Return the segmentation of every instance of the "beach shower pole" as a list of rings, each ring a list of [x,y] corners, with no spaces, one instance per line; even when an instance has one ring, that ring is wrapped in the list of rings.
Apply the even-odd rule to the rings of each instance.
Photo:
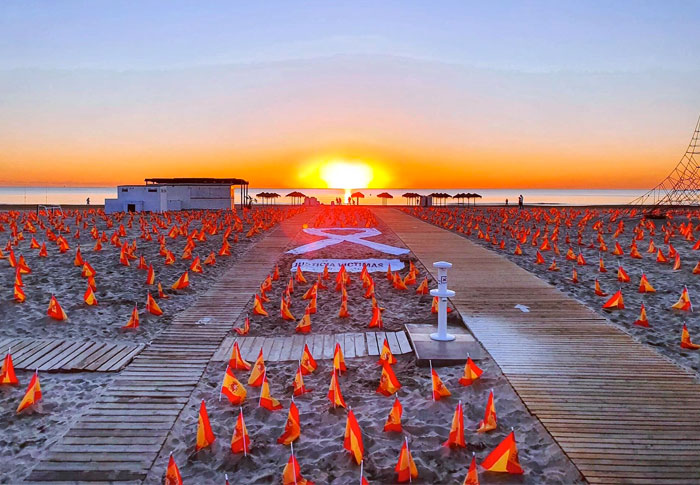
[[[438,288],[430,291],[431,295],[438,298],[438,332],[430,334],[431,340],[442,341],[450,341],[455,340],[455,336],[447,333],[447,298],[454,297],[456,292],[447,289],[447,269],[451,268],[452,264],[448,262],[440,261],[432,264],[438,269]]]

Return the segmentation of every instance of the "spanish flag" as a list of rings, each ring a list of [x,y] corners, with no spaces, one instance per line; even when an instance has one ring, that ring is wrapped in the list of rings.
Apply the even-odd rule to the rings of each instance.
[[[539,264],[545,264],[545,261],[542,255],[538,250],[536,253],[536,257],[535,264],[541,265]]]
[[[189,269],[194,273],[203,273],[203,269],[200,261],[200,257],[198,255],[192,262]]]
[[[139,316],[137,306],[135,305],[131,313],[131,315],[127,323],[121,328],[126,329],[134,329],[138,328],[139,324]]]
[[[52,295],[50,301],[48,309],[47,314],[50,318],[61,321],[67,319],[67,315],[60,305],[56,299],[54,295]]]
[[[620,289],[602,306],[603,309],[624,309],[624,303],[622,294]]]
[[[20,384],[18,380],[15,373],[12,359],[11,354],[8,352],[4,358],[2,366],[0,370],[0,385],[15,385]]]
[[[196,451],[209,446],[215,441],[215,437],[211,428],[204,399],[202,400],[200,406],[198,421],[196,444]]]
[[[303,375],[308,375],[315,371],[317,367],[317,364],[310,351],[307,344],[305,343],[300,363],[301,371]]]
[[[282,319],[289,321],[295,321],[296,319],[294,316],[291,312],[287,303],[284,297],[284,296],[281,297],[280,310],[280,315]]]
[[[187,288],[189,285],[189,272],[185,271],[171,287],[174,290],[178,290]]]
[[[234,327],[234,331],[239,335],[245,335],[249,333],[250,327],[249,317],[246,316],[245,321],[244,319],[244,324],[243,328]]]
[[[246,361],[242,358],[238,344],[238,342],[234,342],[231,355],[229,361],[229,365],[232,369],[239,370],[243,370],[247,371],[251,369],[251,365]]]
[[[429,294],[428,281],[427,277],[425,277],[417,288],[415,293],[421,295],[425,295]]]
[[[30,382],[24,396],[17,409],[15,413],[19,413],[41,400],[42,396],[38,374],[38,370],[37,370],[30,381]]]
[[[158,298],[163,299],[168,299],[169,297],[164,291],[160,282],[158,282],[157,286],[158,294]]]
[[[521,255],[523,254],[522,250],[520,246],[520,244],[516,244],[515,250],[514,251],[514,255]]]
[[[346,371],[346,367],[342,350],[339,343],[337,341],[334,352],[333,362],[334,370],[337,370],[339,374]]]
[[[243,403],[247,395],[247,392],[243,385],[238,381],[234,374],[233,370],[229,364],[226,369],[219,398],[223,395],[227,397],[231,404],[235,405],[239,405]]]
[[[249,377],[248,384],[254,387],[260,387],[263,383],[263,379],[266,371],[262,348],[261,348],[258,356],[255,363],[254,363],[252,371]]]
[[[513,474],[522,474],[523,470],[520,465],[518,458],[518,452],[515,439],[514,432],[511,432],[486,458],[480,465],[488,471],[499,472],[503,472]]]
[[[13,292],[14,296],[14,300],[19,303],[23,303],[26,299],[26,296],[23,289],[19,286],[15,284],[14,287]]]
[[[293,396],[300,396],[306,393],[311,391],[305,387],[302,374],[302,369],[300,365],[297,369],[293,383]]]
[[[371,320],[367,328],[374,328],[383,329],[382,310],[379,306],[373,308],[373,312]]]
[[[380,382],[376,392],[377,392],[385,396],[389,396],[397,392],[401,387],[401,385],[395,375],[391,367],[388,363],[384,361],[380,361],[382,368],[382,373],[380,378]]]
[[[300,435],[300,423],[299,412],[293,400],[292,400],[289,411],[283,434],[278,438],[277,443],[280,444],[288,445],[296,440]]]
[[[639,317],[634,323],[636,325],[644,327],[649,327],[649,323],[647,317],[646,311],[644,303],[641,304],[641,309]]]
[[[334,409],[336,406],[347,407],[343,398],[335,368],[333,368],[331,376],[331,380],[327,396],[333,405]]]
[[[408,442],[406,437],[405,439],[400,452],[399,457],[395,470],[398,476],[396,480],[400,483],[410,482],[414,478],[418,478],[418,472],[408,447]]]
[[[297,266],[295,274],[295,279],[297,283],[303,284],[307,283],[307,281],[303,275],[302,271],[300,266]]]
[[[215,265],[216,261],[215,253],[212,251],[205,259],[204,264],[212,266]]]
[[[462,485],[480,485],[477,469],[475,455],[473,454],[468,473]]]
[[[259,296],[256,294],[255,296],[253,308],[253,314],[257,315],[268,316],[268,314],[264,308],[261,300]]]
[[[617,280],[621,282],[629,282],[630,278],[626,272],[621,265],[618,267]]]
[[[493,390],[491,390],[489,396],[485,412],[485,416],[483,420],[479,422],[479,427],[476,431],[480,433],[486,432],[497,429],[497,420],[494,402]]]
[[[609,295],[607,293],[603,291],[597,278],[595,280],[595,294],[599,296],[605,296]]]
[[[259,406],[267,409],[271,411],[282,409],[282,405],[276,399],[271,396],[269,388],[269,383],[264,373],[259,402]]]
[[[146,309],[150,314],[157,316],[159,316],[163,314],[163,312],[151,295],[149,290],[149,292],[147,292],[147,296]]]
[[[166,470],[165,479],[165,485],[183,485],[182,479],[178,468],[173,458],[172,453],[170,453],[169,462]]]
[[[685,286],[679,299],[671,308],[684,311],[692,311],[692,304],[689,298],[688,291],[686,286]]]
[[[98,303],[97,299],[91,286],[88,286],[86,291],[84,294],[84,300],[86,304],[90,306],[97,305]]]
[[[682,348],[694,350],[699,349],[700,345],[692,343],[686,324],[684,324],[682,330],[681,341],[680,345]]]
[[[431,373],[432,395],[433,401],[437,401],[444,397],[447,397],[451,395],[451,392],[446,388],[438,375],[433,368],[431,363]]]
[[[402,426],[401,421],[403,408],[397,396],[383,428],[385,432],[393,431],[394,432],[402,432]]]
[[[243,416],[242,409],[240,409],[232,438],[231,445],[232,453],[239,453],[243,452],[245,457],[249,453],[251,444]]]
[[[454,414],[449,435],[447,441],[443,443],[443,446],[448,447],[466,447],[464,436],[464,421],[463,410],[461,401],[460,400]]]
[[[391,352],[389,344],[387,339],[385,337],[379,359],[378,364],[386,363],[393,366],[397,361]]]
[[[352,409],[348,410],[344,439],[343,447],[351,453],[357,464],[361,464],[363,457],[364,449],[361,431]]]
[[[283,485],[314,485],[314,482],[304,479],[301,474],[299,464],[294,455],[293,449],[292,447],[292,452],[288,461],[283,470]]]
[[[348,304],[346,299],[341,300],[341,306],[338,315],[339,318],[345,318],[350,317],[350,314],[348,310]]]
[[[469,356],[465,365],[464,374],[459,380],[459,383],[465,386],[469,386],[482,375],[483,371],[474,363]]]

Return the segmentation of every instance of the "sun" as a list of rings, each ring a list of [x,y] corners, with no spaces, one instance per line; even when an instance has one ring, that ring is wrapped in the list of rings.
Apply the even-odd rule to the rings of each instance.
[[[320,178],[326,183],[328,188],[346,189],[366,189],[373,178],[373,170],[371,166],[364,162],[358,161],[332,160],[323,164],[320,169]]]

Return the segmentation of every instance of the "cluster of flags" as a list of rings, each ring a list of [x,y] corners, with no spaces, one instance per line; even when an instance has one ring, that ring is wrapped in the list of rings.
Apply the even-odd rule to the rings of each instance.
[[[231,439],[231,452],[246,455],[255,450],[254,438],[250,436],[246,427],[242,405],[248,398],[248,392],[234,372],[250,372],[247,381],[247,386],[260,388],[256,406],[273,412],[284,408],[271,394],[262,347],[253,365],[242,358],[237,341],[233,346],[221,387],[219,401],[224,397],[234,406],[238,407],[238,415]],[[284,427],[277,439],[278,444],[290,447],[290,457],[282,472],[283,484],[314,483],[302,477],[300,465],[294,453],[293,443],[300,438],[303,432],[300,419],[300,412],[295,399],[313,391],[305,386],[303,378],[317,371],[318,365],[305,343],[291,385],[293,391]],[[360,466],[359,480],[363,483],[368,483],[363,474],[366,453],[362,430],[355,411],[346,403],[341,390],[342,376],[348,371],[340,344],[336,344],[329,379],[329,385],[326,396],[331,408],[346,408],[346,423],[343,438],[343,447],[355,463]],[[398,362],[385,338],[377,363],[381,370],[377,393],[388,397],[393,396],[394,400],[383,427],[384,432],[403,433],[402,421],[403,407],[396,393],[402,387],[392,367]],[[489,471],[519,474],[524,473],[518,461],[518,453],[514,434],[512,430],[499,445],[485,457],[481,464],[482,468]],[[395,468],[396,478],[399,483],[409,482],[417,478],[419,473],[411,453],[407,436],[399,452]],[[452,448],[466,448],[463,404],[458,401],[444,446]],[[204,399],[199,409],[195,448],[199,450],[210,447],[216,439],[208,415]],[[493,390],[487,400],[484,417],[478,424],[477,433],[486,433],[498,429]],[[430,400],[438,400],[448,398],[451,394],[431,364],[430,373]],[[468,358],[459,382],[463,386],[470,386],[482,376],[483,372],[472,359]],[[464,484],[479,485],[476,457],[473,456]],[[180,476],[171,455],[167,473],[174,477]]]
[[[682,211],[668,212],[662,225],[634,209],[533,208],[526,210],[499,208],[461,210],[416,208],[407,211],[428,222],[474,237],[499,250],[505,250],[514,244],[514,256],[526,256],[524,248],[530,245],[534,251],[534,264],[546,267],[548,271],[559,271],[558,258],[571,264],[571,277],[567,280],[573,284],[581,284],[580,273],[591,267],[584,256],[583,251],[596,251],[598,255],[597,276],[593,278],[593,294],[604,298],[602,309],[612,311],[626,309],[623,288],[634,285],[638,294],[652,294],[658,292],[643,270],[637,281],[623,266],[624,259],[653,261],[657,264],[668,266],[670,270],[684,276],[700,274],[700,260],[693,266],[691,271],[684,271],[680,253],[675,247],[687,243],[689,251],[700,251],[700,238],[694,235],[700,229],[697,211]],[[618,258],[616,272],[617,290],[608,293],[598,280],[611,270],[603,261],[606,253]],[[678,300],[668,305],[669,310],[680,312],[692,312],[693,307],[687,286],[682,286]],[[647,315],[647,308],[642,300],[638,317],[629,323],[648,329],[653,326]],[[687,325],[683,323],[680,332],[680,347],[684,349],[698,349],[691,341]],[[626,234],[632,236],[627,251],[621,243],[621,236]],[[564,254],[558,246],[562,241],[568,248]],[[657,246],[653,238],[661,239],[665,248]],[[547,253],[553,254],[549,266],[545,257]]]
[[[32,406],[43,398],[37,369],[33,375],[23,397],[16,410],[17,414]],[[0,367],[0,386],[8,385],[15,386],[20,384],[15,372],[10,349],[3,360],[2,367]]]

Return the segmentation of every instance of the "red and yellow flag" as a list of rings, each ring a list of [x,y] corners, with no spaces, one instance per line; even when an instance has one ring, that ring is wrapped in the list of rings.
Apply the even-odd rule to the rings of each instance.
[[[357,464],[361,464],[363,457],[364,449],[361,431],[352,409],[348,410],[343,447],[351,453]]]
[[[650,326],[648,321],[645,306],[642,302],[641,307],[640,314],[637,320],[633,322],[635,325],[644,327],[648,327]]]
[[[680,347],[693,350],[699,349],[700,345],[692,343],[686,324],[683,325]]]
[[[469,386],[482,375],[483,371],[474,363],[469,356],[465,365],[464,374],[459,380],[459,383],[465,386]]]
[[[189,272],[185,271],[171,287],[174,290],[179,290],[187,288],[189,285]]]
[[[229,365],[232,369],[239,370],[243,370],[247,371],[251,369],[251,364],[244,360],[241,355],[239,345],[238,347],[238,342],[234,342],[231,355],[229,361]]]
[[[19,286],[15,284],[13,290],[14,300],[19,303],[23,303],[26,299],[26,296],[23,289]]]
[[[243,328],[234,327],[234,331],[239,335],[247,335],[249,332],[250,328],[250,324],[249,317],[246,316],[244,323]]]
[[[307,480],[302,477],[299,464],[294,455],[293,450],[289,459],[283,470],[282,481],[283,479],[283,485],[314,485],[314,482]]]
[[[264,373],[259,402],[259,406],[272,411],[282,409],[282,406],[279,401],[272,397],[270,393],[269,384],[268,380]]]
[[[266,371],[262,348],[261,348],[258,356],[253,366],[251,374],[249,377],[248,384],[254,387],[259,387],[262,385],[264,376]]]
[[[461,401],[459,401],[452,420],[450,432],[447,440],[442,445],[446,447],[466,447],[464,435],[464,424],[463,409]]]
[[[243,385],[237,380],[231,366],[229,365],[226,370],[222,384],[221,393],[222,394],[227,397],[231,404],[235,405],[239,405],[243,403],[247,395],[247,392]]]
[[[196,442],[196,451],[209,446],[216,440],[210,424],[204,399],[202,400],[200,405]]]
[[[42,394],[37,370],[30,381],[30,382],[24,396],[17,409],[15,413],[19,413],[41,400]]]
[[[159,316],[163,314],[162,310],[152,296],[149,291],[147,294],[146,311],[152,315]]]
[[[50,318],[61,321],[67,319],[67,315],[58,302],[54,295],[52,295],[50,301],[48,309],[47,314]]]
[[[238,416],[231,443],[231,449],[233,453],[239,453],[243,452],[246,456],[250,451],[251,443],[244,420],[242,410],[241,408]]]
[[[389,396],[397,392],[401,387],[401,385],[398,380],[390,365],[385,361],[380,361],[382,368],[382,373],[380,379],[379,385],[376,392],[377,392],[385,396]]]
[[[333,369],[331,375],[331,381],[329,386],[329,390],[327,396],[333,405],[334,409],[337,406],[346,407],[339,384],[339,383],[335,367]]]
[[[155,275],[152,263],[151,265],[149,265],[145,284],[147,285],[151,285],[155,284]]]
[[[418,478],[418,472],[409,449],[407,438],[406,438],[403,443],[395,470],[398,476],[396,480],[400,483],[410,482],[414,478]]]
[[[203,273],[203,269],[200,261],[200,257],[198,255],[192,262],[189,269],[194,273]]]
[[[602,309],[624,309],[624,302],[621,290],[619,290],[614,294],[613,294],[609,300],[603,305]]]
[[[416,294],[425,295],[429,294],[428,281],[427,277],[425,277],[417,288],[416,290]]]
[[[467,475],[462,485],[480,485],[476,463],[475,455],[473,455]]]
[[[253,308],[253,314],[257,315],[268,316],[268,312],[264,309],[263,304],[259,296],[256,294],[255,296]]]
[[[603,291],[597,278],[595,280],[595,294],[599,296],[605,296],[609,295],[607,293]]]
[[[494,402],[494,396],[493,391],[490,391],[485,412],[485,418],[479,422],[479,426],[477,432],[481,433],[486,432],[497,429],[497,419]]]
[[[169,462],[166,470],[165,479],[165,485],[184,485],[178,468],[171,453],[169,458]]]
[[[307,389],[304,384],[302,372],[302,368],[300,365],[297,369],[293,383],[293,396],[299,396],[311,391]]]
[[[382,308],[375,306],[372,311],[372,317],[370,323],[368,324],[368,328],[377,328],[382,329],[383,327],[382,312]]]
[[[431,365],[432,396],[433,400],[436,401],[440,400],[441,398],[450,396],[451,392],[447,389],[438,375]]]
[[[311,324],[310,315],[307,310],[301,320],[300,319],[295,328],[295,332],[298,333],[306,334],[311,332]]]
[[[280,444],[288,445],[296,440],[300,435],[300,424],[299,411],[292,399],[290,406],[288,415],[283,434],[278,438],[277,442]]]
[[[403,408],[397,396],[383,428],[385,432],[393,431],[394,432],[402,432],[402,427],[401,420]]]
[[[393,366],[397,361],[395,357],[394,357],[392,353],[387,339],[385,337],[383,344],[380,354],[378,364],[386,363]]]
[[[317,368],[317,364],[310,351],[307,344],[305,344],[302,354],[301,361],[300,360],[301,371],[303,375],[308,375],[314,372]]]
[[[297,283],[305,284],[307,281],[303,275],[302,271],[300,266],[297,266],[295,274],[295,279]]]
[[[337,341],[334,352],[333,365],[335,370],[340,374],[346,371],[346,367],[342,350],[339,343]]]
[[[137,306],[135,305],[131,313],[131,315],[128,321],[122,328],[125,329],[134,329],[138,328],[139,324],[139,316]]]
[[[282,319],[289,321],[295,321],[296,319],[294,316],[291,312],[287,303],[283,295],[281,298],[280,309],[280,314]]]
[[[655,288],[650,284],[645,274],[642,274],[638,290],[639,293],[651,293],[656,292]]]
[[[520,465],[518,458],[518,452],[513,431],[482,461],[481,466],[488,471],[509,473],[512,474],[522,474],[523,470]]]
[[[685,286],[679,299],[671,308],[684,311],[692,311],[692,304],[689,297],[688,291],[686,286]]]
[[[18,380],[15,373],[12,359],[11,355],[8,351],[3,361],[2,367],[0,369],[0,385],[15,385],[20,384]]]
[[[97,305],[98,303],[96,296],[91,286],[88,286],[86,291],[84,294],[84,300],[86,304],[90,306]]]

